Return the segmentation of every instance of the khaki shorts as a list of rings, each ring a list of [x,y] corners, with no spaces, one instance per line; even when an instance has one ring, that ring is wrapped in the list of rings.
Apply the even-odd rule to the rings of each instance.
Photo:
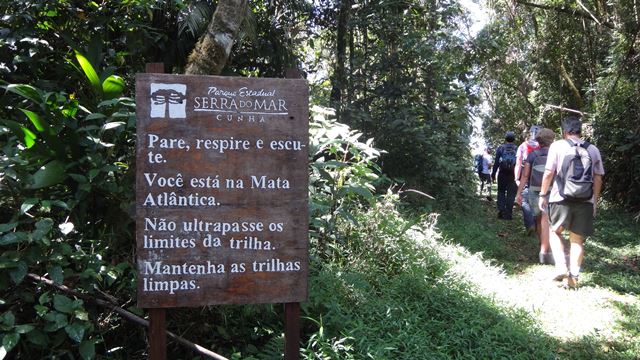
[[[562,201],[549,204],[549,219],[551,229],[555,231],[561,226],[565,229],[582,236],[585,237],[592,235],[594,231],[593,204],[589,202],[576,202]]]

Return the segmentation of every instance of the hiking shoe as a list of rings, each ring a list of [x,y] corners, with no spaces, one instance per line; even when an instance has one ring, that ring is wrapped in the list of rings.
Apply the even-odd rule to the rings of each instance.
[[[578,284],[579,282],[578,277],[579,279],[578,275],[574,275],[570,274],[566,279],[566,283],[565,288],[568,289],[574,289],[574,290],[578,288]]]
[[[569,276],[568,275],[566,272],[564,272],[556,275],[553,279],[555,281],[562,281]]]

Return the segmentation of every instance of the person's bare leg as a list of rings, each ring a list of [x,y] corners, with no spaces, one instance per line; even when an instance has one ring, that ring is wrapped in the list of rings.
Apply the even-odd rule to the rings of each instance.
[[[546,214],[542,213],[540,217],[539,221],[537,225],[540,229],[539,231],[540,235],[539,237],[540,241],[540,251],[544,253],[549,253],[550,249],[550,237],[549,220]]]
[[[569,267],[571,275],[575,276],[579,275],[581,269],[581,265],[583,261],[584,253],[584,237],[575,233],[571,232],[569,237],[570,245],[570,262]]]
[[[558,281],[562,280],[567,271],[567,266],[565,258],[563,242],[562,233],[563,228],[561,225],[556,231],[550,228],[549,233],[549,244],[552,251],[556,269],[556,275],[553,279]]]

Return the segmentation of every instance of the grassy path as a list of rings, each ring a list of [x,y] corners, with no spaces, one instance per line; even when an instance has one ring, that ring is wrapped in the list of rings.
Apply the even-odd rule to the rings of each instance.
[[[596,235],[588,239],[585,248],[586,253],[580,290],[570,291],[558,287],[558,283],[552,281],[553,266],[537,264],[538,239],[526,235],[523,227],[520,209],[514,210],[514,221],[505,221],[496,219],[495,203],[479,198],[464,211],[443,212],[438,222],[438,226],[445,238],[439,253],[453,265],[450,271],[462,274],[477,287],[479,292],[494,299],[497,303],[526,311],[547,335],[559,340],[559,346],[556,352],[560,358],[583,359],[599,358],[606,359],[640,359],[640,301],[637,296],[640,292],[640,224],[634,222],[632,217],[615,209],[602,209],[596,221]]]

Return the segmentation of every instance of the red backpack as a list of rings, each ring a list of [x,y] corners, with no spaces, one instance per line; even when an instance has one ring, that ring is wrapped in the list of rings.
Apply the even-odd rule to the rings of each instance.
[[[540,149],[540,147],[538,146],[533,146],[528,143],[530,142],[526,142],[525,145],[525,151],[522,158],[521,157],[520,172],[520,178],[521,178],[524,172],[524,168],[525,166],[526,160],[529,154],[536,150]]]

